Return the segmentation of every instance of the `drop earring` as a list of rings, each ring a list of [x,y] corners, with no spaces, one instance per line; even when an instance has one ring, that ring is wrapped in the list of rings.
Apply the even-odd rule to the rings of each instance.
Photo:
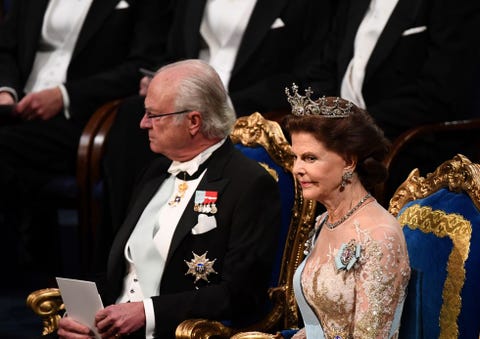
[[[351,179],[353,176],[353,172],[349,171],[347,172],[346,172],[342,175],[341,188],[343,189],[350,183]]]

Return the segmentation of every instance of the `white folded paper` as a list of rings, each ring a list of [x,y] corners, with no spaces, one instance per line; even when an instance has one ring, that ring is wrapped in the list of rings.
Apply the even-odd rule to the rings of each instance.
[[[89,327],[94,333],[96,338],[101,338],[96,329],[95,324],[95,315],[99,310],[103,309],[103,304],[95,283],[90,281],[88,281],[57,277],[56,279],[59,287],[66,311],[69,317]]]

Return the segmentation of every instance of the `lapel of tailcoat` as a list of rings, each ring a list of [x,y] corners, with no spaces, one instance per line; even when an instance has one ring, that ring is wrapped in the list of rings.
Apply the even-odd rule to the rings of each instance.
[[[349,63],[353,56],[353,50],[355,38],[358,28],[363,19],[368,8],[371,0],[352,0],[349,5],[348,12],[344,14],[340,13],[339,15],[346,15],[346,20],[340,19],[339,20],[346,23],[345,34],[340,47],[338,63],[339,69],[339,82],[340,84]]]
[[[228,138],[223,145],[215,152],[214,152],[209,160],[207,171],[204,177],[203,177],[196,190],[213,191],[218,192],[218,200],[222,200],[222,192],[230,179],[223,176],[225,164],[228,160],[233,149],[233,145]],[[165,266],[167,267],[171,259],[173,254],[180,244],[183,239],[191,233],[191,230],[197,223],[199,213],[194,211],[194,206],[195,192],[187,205],[187,206],[175,230],[171,243]]]
[[[88,42],[94,35],[97,32],[108,15],[112,13],[115,9],[115,6],[118,4],[119,0],[93,0],[84,22],[82,29],[80,30],[76,45],[75,46],[72,57],[73,58],[86,46]]]
[[[274,22],[280,15],[283,9],[287,4],[288,0],[258,0],[252,12],[251,16],[244,33],[234,64],[232,71],[232,77],[240,71],[242,67],[246,64],[248,60],[262,42]]]
[[[365,74],[364,84],[367,83],[376,70],[388,56],[397,43],[405,29],[409,28],[417,15],[418,10],[423,0],[398,0],[398,2],[386,24],[386,25],[377,42],[373,50],[366,67]]]
[[[24,61],[19,60],[19,63],[26,65],[33,65],[39,40],[40,40],[44,17],[49,0],[36,0],[28,2],[29,9],[27,11],[26,9],[29,19],[22,22],[24,26],[22,29],[24,33],[21,38],[25,39],[21,45],[25,47],[25,53],[20,53],[19,58],[26,58],[22,60]]]
[[[206,0],[196,0],[192,1],[188,1],[185,9],[184,36],[178,38],[183,38],[186,52],[186,58],[197,58],[200,50],[200,44],[201,40],[200,27],[202,20],[206,4]]]

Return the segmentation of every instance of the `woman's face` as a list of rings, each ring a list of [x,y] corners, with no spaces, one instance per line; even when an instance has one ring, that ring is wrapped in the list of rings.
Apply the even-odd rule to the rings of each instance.
[[[292,144],[292,148],[295,158],[294,163],[293,172],[301,184],[303,191],[303,196],[307,199],[315,200],[321,202],[328,200],[333,194],[339,191],[343,173],[347,167],[345,160],[338,154],[327,149],[323,143],[315,139],[313,135],[307,132],[296,132],[291,134]]]

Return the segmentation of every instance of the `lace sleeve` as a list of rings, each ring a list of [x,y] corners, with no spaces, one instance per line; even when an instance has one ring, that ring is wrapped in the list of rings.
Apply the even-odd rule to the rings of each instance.
[[[372,233],[370,238],[364,243],[363,254],[360,260],[360,268],[356,273],[356,301],[354,321],[355,321],[353,338],[388,338],[397,306],[404,299],[405,289],[410,273],[408,258],[402,232],[392,232],[387,228],[379,228]]]

